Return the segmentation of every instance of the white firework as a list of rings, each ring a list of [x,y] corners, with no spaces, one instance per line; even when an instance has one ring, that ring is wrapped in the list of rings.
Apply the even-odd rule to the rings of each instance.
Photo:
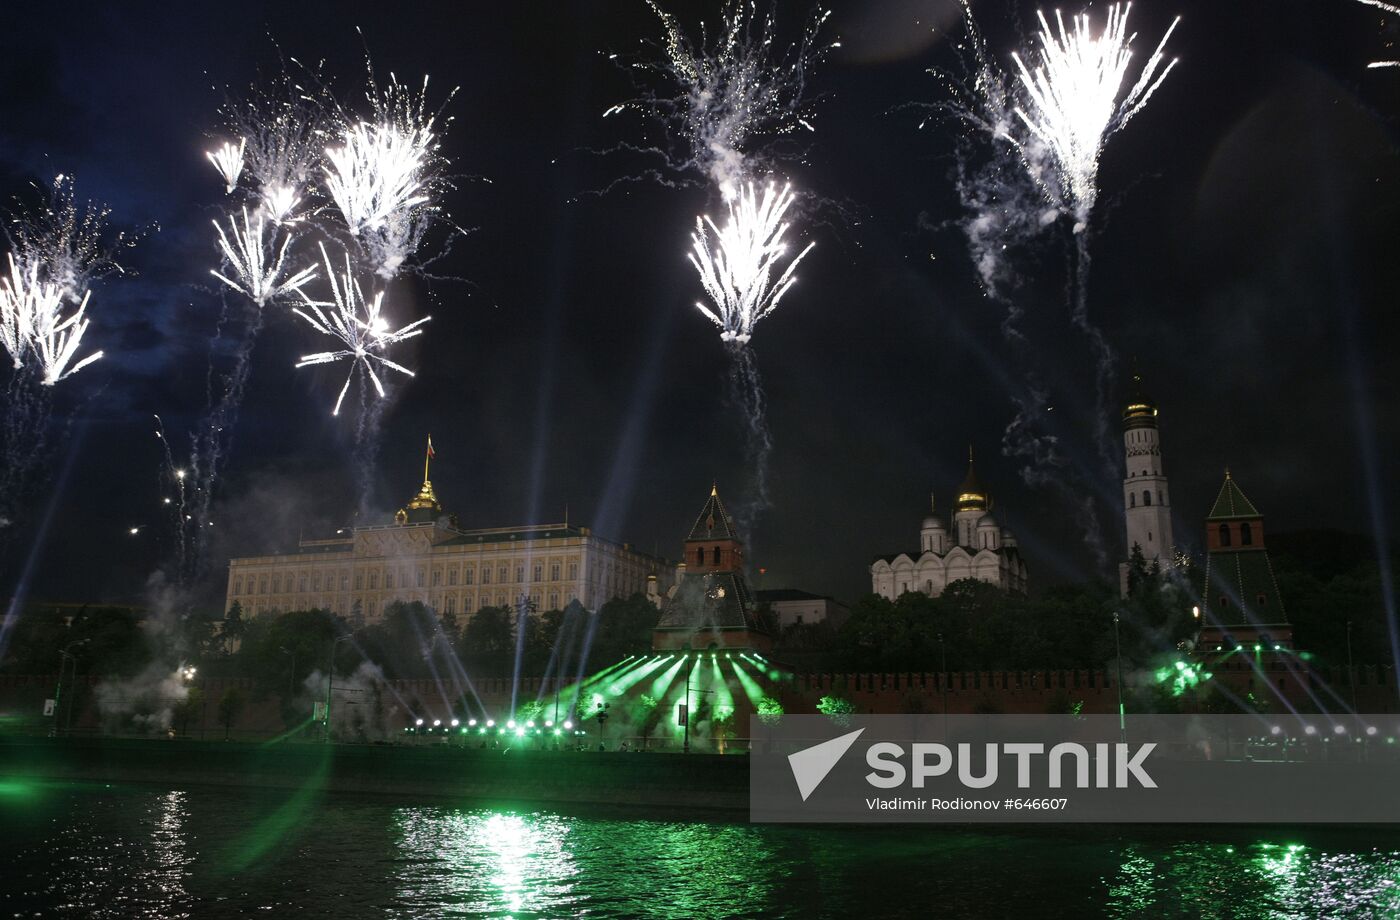
[[[1400,6],[1378,0],[1358,0],[1358,2],[1377,8],[1392,14],[1400,15]],[[1370,68],[1400,67],[1400,60],[1391,60],[1389,61],[1376,61],[1372,62],[1367,66]]]
[[[74,363],[82,338],[91,322],[84,316],[91,292],[85,292],[75,310],[67,315],[63,315],[64,293],[56,285],[41,285],[34,291],[35,301],[34,327],[31,340],[34,357],[41,372],[41,380],[44,385],[51,386],[103,357],[103,352],[99,350]]]
[[[245,138],[240,137],[237,144],[230,142],[225,142],[213,151],[206,152],[206,156],[225,181],[226,193],[231,194],[236,187],[244,166],[244,153],[246,142]]]
[[[1180,19],[1174,20],[1137,78],[1125,91],[1132,61],[1131,45],[1136,35],[1126,30],[1131,4],[1110,3],[1103,31],[1095,33],[1088,13],[1072,16],[1070,28],[1057,10],[1054,30],[1040,11],[1039,64],[1031,70],[1018,54],[1012,55],[1028,100],[1015,111],[1033,135],[1050,149],[1061,181],[1061,187],[1076,215],[1076,232],[1084,229],[1096,201],[1099,160],[1104,143],[1142,109],[1178,61],[1172,60],[1163,67],[1165,45]]]
[[[393,331],[382,313],[383,291],[366,301],[347,252],[343,270],[338,276],[323,245],[321,251],[330,285],[332,301],[314,301],[302,291],[303,305],[293,310],[320,333],[338,339],[344,348],[302,356],[296,367],[331,363],[342,360],[349,361],[351,366],[333,409],[333,416],[338,414],[357,368],[363,369],[381,399],[386,393],[375,368],[376,364],[411,377],[415,373],[386,357],[382,352],[390,346],[423,333],[422,326],[432,318],[425,317]]]
[[[430,203],[425,173],[435,146],[434,134],[426,127],[406,129],[394,124],[372,124],[361,122],[345,129],[342,146],[326,150],[325,187],[338,209],[351,236],[356,238],[374,263],[377,273],[386,279],[394,276],[421,236],[421,210]]]
[[[289,274],[286,266],[288,249],[292,241],[291,233],[283,232],[279,245],[276,235],[267,238],[265,221],[261,213],[250,219],[247,209],[243,207],[241,228],[237,215],[230,215],[228,234],[217,220],[213,222],[225,260],[231,268],[233,279],[215,269],[210,272],[233,289],[248,297],[261,308],[274,299],[297,292],[316,275],[316,268],[312,266]]]
[[[34,299],[31,292],[38,287],[37,266],[31,266],[26,273],[17,264],[13,254],[8,254],[9,275],[0,281],[0,343],[11,357],[15,369],[21,368],[32,343],[34,311]]]
[[[709,216],[698,217],[689,259],[695,267],[714,308],[697,301],[697,307],[722,330],[721,340],[747,344],[757,322],[771,313],[796,280],[794,269],[815,244],[811,243],[781,268],[788,247],[785,238],[790,225],[783,219],[794,198],[789,183],[778,189],[770,182],[760,194],[752,183],[745,183],[728,202],[729,218],[721,229]]]
[[[51,386],[102,357],[103,353],[99,351],[73,363],[90,322],[85,315],[90,293],[84,291],[71,314],[63,315],[67,294],[61,285],[40,281],[38,265],[22,270],[11,253],[9,257],[9,275],[0,281],[0,340],[17,370],[32,361],[44,385]]]
[[[261,195],[263,208],[274,224],[280,225],[298,220],[295,213],[302,200],[295,186],[278,184],[264,187]]]

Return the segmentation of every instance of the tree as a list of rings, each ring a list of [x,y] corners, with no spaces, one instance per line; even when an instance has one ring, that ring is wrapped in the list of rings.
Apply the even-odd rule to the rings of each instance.
[[[217,716],[225,731],[224,740],[229,740],[231,727],[241,714],[246,704],[246,696],[243,690],[237,687],[230,687],[225,690],[220,699],[217,708]]]
[[[829,717],[835,725],[844,726],[849,724],[849,716],[856,712],[856,708],[852,702],[842,697],[824,696],[819,699],[816,707],[819,712]]]
[[[481,608],[471,616],[462,632],[461,648],[463,660],[477,673],[506,673],[513,663],[514,642],[513,613],[508,607],[493,606]]]
[[[186,698],[176,705],[173,715],[175,723],[179,725],[179,730],[182,735],[188,735],[188,729],[190,721],[202,715],[204,700],[204,693],[201,687],[193,686],[188,688]]]

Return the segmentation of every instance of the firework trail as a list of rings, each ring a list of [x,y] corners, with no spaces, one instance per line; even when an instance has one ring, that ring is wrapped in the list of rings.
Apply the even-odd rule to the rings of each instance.
[[[315,330],[342,340],[344,350],[307,354],[298,366],[348,359],[352,368],[334,406],[338,414],[352,378],[360,378],[382,397],[385,388],[374,365],[412,375],[383,354],[390,345],[419,333],[425,318],[393,331],[380,315],[383,293],[365,301],[357,277],[370,272],[387,281],[410,266],[418,270],[429,262],[416,259],[430,227],[444,218],[439,199],[449,187],[438,143],[448,119],[427,109],[428,80],[414,91],[392,77],[386,86],[377,85],[370,64],[361,115],[337,101],[320,71],[290,60],[295,66],[240,96],[229,96],[219,110],[220,128],[206,157],[223,183],[227,201],[223,217],[213,221],[219,264],[210,271],[217,280],[221,303],[206,383],[206,410],[190,434],[189,456],[179,461],[164,431],[157,432],[165,445],[162,481],[178,484],[177,562],[182,583],[200,574],[203,540],[222,467],[230,449],[258,335],[269,320],[268,307],[288,306]],[[355,455],[371,464],[375,452],[363,440],[375,436],[382,408],[362,398]],[[345,271],[337,278],[326,252],[326,243],[345,249]],[[322,282],[312,242],[319,248],[330,292],[325,299],[311,291]]]
[[[1012,54],[1025,96],[1016,113],[1035,139],[1046,145],[1060,178],[1056,185],[1073,216],[1076,245],[1073,319],[1090,340],[1098,360],[1098,444],[1108,469],[1116,470],[1117,460],[1109,427],[1109,408],[1114,378],[1114,354],[1104,334],[1088,317],[1088,288],[1091,258],[1087,229],[1097,197],[1099,161],[1104,144],[1142,110],[1176,64],[1176,59],[1163,66],[1165,46],[1180,19],[1174,19],[1134,82],[1128,84],[1134,34],[1126,31],[1131,4],[1109,4],[1103,29],[1096,32],[1087,13],[1074,16],[1070,28],[1057,10],[1054,30],[1040,11],[1039,64],[1029,69],[1019,54]]]
[[[756,178],[771,171],[783,140],[813,129],[814,106],[808,92],[809,69],[838,44],[819,45],[819,34],[831,11],[816,8],[795,42],[786,45],[778,39],[773,5],[761,11],[756,0],[724,0],[718,29],[701,23],[698,40],[689,36],[677,17],[652,0],[647,2],[661,23],[662,38],[648,58],[624,61],[632,72],[647,77],[638,81],[637,95],[606,110],[604,117],[634,112],[660,129],[666,140],[658,145],[622,145],[618,148],[658,162],[644,173],[614,183],[647,178],[675,187],[702,177],[718,191],[729,213],[723,227],[707,216],[697,217],[689,258],[711,303],[696,305],[720,330],[731,359],[730,394],[745,421],[748,460],[754,485],[753,513],[768,506],[767,465],[773,442],[766,421],[765,399],[755,358],[748,346],[755,324],[773,311],[795,280],[794,270],[812,245],[787,260],[787,213],[795,199],[790,186],[757,185]]]
[[[720,330],[731,359],[730,396],[745,418],[748,462],[753,479],[753,496],[742,516],[749,526],[758,512],[769,506],[767,482],[772,440],[766,417],[766,401],[755,357],[749,345],[756,323],[773,312],[796,281],[795,268],[814,245],[810,243],[789,260],[787,237],[790,226],[785,217],[794,197],[789,186],[767,185],[761,192],[751,183],[744,183],[728,201],[728,216],[722,228],[707,216],[698,218],[689,257],[712,304],[697,302],[697,306]]]
[[[1400,15],[1400,6],[1378,0],[1358,0],[1358,2],[1374,7],[1391,14]],[[1400,67],[1400,60],[1388,60],[1386,61],[1374,61],[1368,64],[1368,68],[1377,68]]]
[[[728,199],[763,165],[749,162],[761,154],[758,148],[795,133],[812,130],[813,108],[807,85],[809,69],[838,44],[819,45],[817,35],[831,13],[817,8],[797,41],[783,49],[777,38],[773,11],[760,15],[755,0],[725,0],[720,27],[714,34],[702,23],[699,42],[690,39],[675,16],[648,0],[662,25],[664,40],[655,57],[627,63],[632,69],[659,78],[666,90],[641,87],[637,96],[607,109],[604,118],[631,111],[657,123],[668,139],[666,146],[624,148],[659,159],[663,165],[648,175],[666,184],[676,184],[669,176],[700,172]]]
[[[51,387],[104,356],[100,350],[78,356],[90,324],[87,313],[94,281],[122,271],[116,252],[134,242],[126,233],[109,233],[107,207],[77,201],[72,178],[59,174],[38,208],[21,207],[9,218],[5,231],[11,248],[6,257],[7,272],[0,279],[0,343],[11,362],[4,409],[2,470],[0,474],[0,526],[8,526],[17,516],[21,502],[48,452],[52,414]]]
[[[1177,62],[1164,58],[1165,46],[1180,19],[1174,20],[1135,78],[1131,76],[1133,34],[1126,29],[1131,4],[1109,4],[1102,29],[1096,30],[1087,12],[1066,19],[1057,11],[1054,25],[1040,12],[1036,49],[1011,55],[1015,75],[1008,76],[995,64],[966,0],[962,0],[966,39],[957,49],[962,75],[945,81],[951,90],[949,101],[938,107],[973,129],[958,140],[956,180],[968,217],[960,224],[985,293],[1008,305],[1003,330],[1008,340],[1023,347],[1028,344],[1017,327],[1022,314],[1012,295],[1019,279],[1008,259],[1068,214],[1072,217],[1073,254],[1068,293],[1074,323],[1088,338],[1096,359],[1096,440],[1102,460],[1111,471],[1116,469],[1108,410],[1114,378],[1114,351],[1088,315],[1088,285],[1091,266],[1090,221],[1098,196],[1099,160],[1106,142],[1142,110]],[[1022,476],[1029,484],[1059,484],[1068,471],[1056,438],[1045,426],[1048,410],[1044,390],[1031,378],[1023,392],[1013,395],[1018,413],[1003,435],[1003,452],[1022,462]],[[1086,527],[1093,521],[1093,509],[1076,500],[1076,514]]]

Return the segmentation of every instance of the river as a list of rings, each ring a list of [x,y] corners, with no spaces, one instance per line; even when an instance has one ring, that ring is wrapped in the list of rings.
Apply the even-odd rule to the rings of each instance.
[[[526,807],[409,803],[395,798],[250,790],[0,782],[0,914],[9,917],[280,917],[291,914],[345,918],[530,917],[1107,916],[1275,917],[1392,916],[1400,913],[1400,834],[1387,830],[1162,827],[1064,828],[790,827],[630,814],[625,810],[557,810]]]

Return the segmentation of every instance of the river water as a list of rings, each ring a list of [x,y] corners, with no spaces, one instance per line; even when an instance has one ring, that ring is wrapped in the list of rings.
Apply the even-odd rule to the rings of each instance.
[[[1015,916],[1380,917],[1400,915],[1400,833],[1384,830],[1233,828],[797,828],[630,815],[623,811],[565,811],[527,807],[406,803],[392,798],[211,788],[183,789],[0,782],[0,915],[7,917],[166,917],[309,916],[410,918],[451,917]]]

